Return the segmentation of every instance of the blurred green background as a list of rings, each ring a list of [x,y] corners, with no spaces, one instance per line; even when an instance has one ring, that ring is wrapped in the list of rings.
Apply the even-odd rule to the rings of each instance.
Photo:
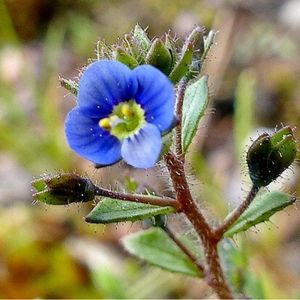
[[[94,50],[97,40],[102,39],[110,43],[116,43],[118,38],[132,29],[136,23],[148,28],[149,37],[160,36],[169,29],[179,38],[184,38],[196,24],[218,31],[216,42],[206,62],[204,70],[210,77],[210,103],[208,111],[201,124],[189,158],[194,193],[204,199],[208,214],[223,217],[229,207],[236,205],[250,187],[244,162],[245,152],[250,142],[250,136],[284,123],[300,127],[300,1],[290,0],[223,1],[219,0],[204,1],[127,0],[89,0],[0,0],[0,237],[0,298],[200,298],[209,296],[207,286],[200,281],[169,273],[148,266],[126,254],[119,242],[120,238],[143,227],[142,223],[99,226],[86,224],[82,218],[92,209],[92,204],[57,207],[32,204],[30,181],[41,174],[75,170],[90,177],[105,186],[122,187],[123,179],[136,178],[141,188],[147,186],[159,193],[167,188],[164,176],[157,180],[157,171],[136,171],[121,164],[96,171],[91,164],[78,157],[69,150],[64,139],[63,124],[65,115],[75,103],[74,98],[59,86],[58,76],[75,79],[79,69],[95,56]],[[256,232],[243,235],[237,241],[237,250],[243,243],[249,265],[247,269],[258,283],[265,298],[300,298],[300,218],[295,206],[273,217],[271,222],[258,227]],[[271,187],[300,195],[299,170],[297,164]],[[300,129],[294,131],[300,141]]]

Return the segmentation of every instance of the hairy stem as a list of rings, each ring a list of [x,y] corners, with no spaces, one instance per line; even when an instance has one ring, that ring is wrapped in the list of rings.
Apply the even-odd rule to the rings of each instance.
[[[182,134],[181,136],[182,112],[183,102],[185,91],[187,86],[188,80],[184,77],[180,82],[178,87],[176,101],[176,115],[179,121],[177,127],[176,125],[175,134],[175,151],[178,157],[182,155]]]
[[[247,196],[245,200],[225,218],[223,224],[222,224],[217,228],[216,228],[214,232],[215,236],[219,239],[221,239],[223,235],[229,228],[240,216],[248,207],[253,200],[257,194],[260,188],[254,185],[253,185]]]
[[[218,241],[215,237],[212,229],[209,225],[193,199],[189,189],[185,174],[183,161],[170,152],[165,155],[165,161],[171,177],[174,189],[176,193],[177,200],[181,205],[182,212],[184,213],[195,229],[201,240],[204,248],[206,262],[205,275],[206,281],[221,299],[231,299],[232,295],[230,290],[226,283],[220,264],[217,249],[217,245]]]
[[[154,205],[159,206],[170,206],[174,208],[177,212],[180,212],[181,208],[181,206],[179,202],[178,202],[174,199],[168,197],[160,198],[162,197],[153,196],[138,194],[127,194],[115,191],[104,189],[100,187],[96,186],[96,195],[99,196],[107,197],[115,199],[128,201],[142,203]]]

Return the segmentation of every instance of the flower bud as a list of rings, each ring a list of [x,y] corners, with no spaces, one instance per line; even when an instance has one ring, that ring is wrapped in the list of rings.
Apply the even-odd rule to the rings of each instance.
[[[192,44],[193,48],[193,59],[198,60],[200,60],[203,54],[204,50],[204,31],[202,27],[196,26],[191,32],[186,40],[185,44],[183,47],[183,51],[185,51],[189,44]]]
[[[291,165],[295,159],[297,151],[296,146],[296,142],[291,127],[287,126],[282,128],[278,131],[270,135],[266,133],[263,134],[256,139],[250,147],[247,154],[247,161],[250,177],[254,185],[258,187],[266,186],[281,175],[281,173]]]
[[[152,44],[147,54],[146,59],[146,63],[152,65],[160,70],[167,75],[170,73],[172,65],[172,58],[170,53],[166,46],[164,44],[162,40],[158,38],[156,38]]]
[[[185,51],[188,46],[188,45],[192,45],[193,53],[192,58],[192,62],[190,66],[188,77],[190,79],[194,78],[194,77],[198,76],[201,71],[202,63],[201,58],[204,52],[204,31],[202,27],[196,26],[191,32],[187,38],[185,43],[183,47],[183,51]]]
[[[48,175],[41,178],[35,180],[30,183],[35,188],[37,192],[32,195],[34,199],[48,204],[55,205],[63,205],[78,202],[87,202],[93,200],[95,196],[95,187],[93,183],[89,179],[80,177],[78,175],[67,173],[52,176]]]

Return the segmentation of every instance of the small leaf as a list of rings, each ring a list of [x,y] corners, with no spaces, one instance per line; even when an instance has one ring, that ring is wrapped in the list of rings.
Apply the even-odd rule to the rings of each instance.
[[[188,150],[189,145],[190,145],[195,134],[201,117],[204,115],[204,112],[208,104],[208,85],[207,87],[208,76],[204,76],[186,88],[186,92],[184,98],[182,116],[182,149],[184,153]]]
[[[122,241],[127,251],[136,256],[148,262],[149,263],[170,271],[175,272],[182,273],[191,276],[198,277],[202,276],[196,267],[167,234],[160,228],[156,227],[157,228],[152,228],[146,231],[136,233],[125,237]]]
[[[187,73],[189,70],[190,66],[192,62],[193,54],[193,46],[191,43],[186,46],[185,50],[182,55],[180,59],[170,74],[169,77],[171,81],[174,85],[178,83]]]
[[[172,131],[168,133],[163,136],[162,137],[162,147],[160,155],[161,159],[167,152],[169,152],[171,146],[173,141],[173,133]]]
[[[215,32],[211,30],[212,31],[209,31],[208,35],[204,37],[204,51],[201,58],[201,62],[203,62],[207,56],[208,53],[211,47],[214,43],[215,38],[216,36],[216,32]]]
[[[245,211],[238,219],[229,229],[223,236],[231,237],[235,234],[240,232],[245,231],[254,226],[258,224],[269,220],[270,217],[278,211],[282,210],[286,207],[294,203],[296,199],[293,197],[285,193],[277,191],[273,191],[275,192],[266,193],[260,196],[257,196]]]
[[[142,50],[139,43],[133,38],[132,34],[126,34],[124,35],[123,48],[127,50],[126,51],[130,53],[130,54],[139,64],[143,64],[145,61],[145,57],[146,53]]]
[[[62,87],[63,87],[76,96],[78,91],[78,83],[72,80],[63,78],[61,77],[59,77],[59,80]]]
[[[99,223],[103,224],[116,222],[133,221],[141,220],[152,217],[157,215],[173,213],[175,210],[171,207],[164,207],[141,203],[119,200],[108,198],[103,198],[97,205],[88,215],[85,219],[87,223]]]
[[[96,49],[95,49],[97,60],[108,59],[112,59],[112,52],[110,46],[106,45],[105,41],[101,40],[99,40],[96,45]]]
[[[245,271],[248,267],[248,258],[245,252],[243,245],[241,247],[237,247],[231,239],[225,238],[219,243],[218,248],[220,259],[221,266],[222,266],[226,281],[228,282],[235,294],[239,294],[239,295],[243,293],[244,284],[245,280]]]
[[[114,51],[114,56],[115,60],[120,62],[126,65],[131,69],[134,69],[136,66],[137,68],[138,63],[135,58],[130,55],[122,48],[118,46],[117,46]]]
[[[47,186],[44,180],[44,178],[40,178],[36,179],[32,181],[31,182],[31,186],[37,191],[35,192],[40,192],[44,190]]]
[[[146,33],[144,29],[143,29],[137,24],[134,29],[130,34],[125,34],[124,37],[124,47],[138,63],[142,64],[145,63],[145,57],[147,53],[151,46],[151,42]]]
[[[169,51],[171,56],[172,61],[171,68],[173,68],[175,64],[178,59],[178,55],[174,39],[169,35],[171,34],[166,34],[165,39],[165,45]]]
[[[150,48],[151,46],[151,42],[147,35],[146,31],[138,24],[137,24],[134,29],[133,34],[133,38],[144,52],[146,53]]]
[[[150,49],[149,50],[146,57],[146,63],[151,65],[157,68],[165,74],[167,75],[170,73],[172,64],[172,58],[170,53],[168,49],[164,44],[162,40],[157,38],[153,42]]]
[[[138,182],[133,178],[131,177],[125,177],[123,182],[124,188],[126,192],[132,193],[136,192],[139,186]]]

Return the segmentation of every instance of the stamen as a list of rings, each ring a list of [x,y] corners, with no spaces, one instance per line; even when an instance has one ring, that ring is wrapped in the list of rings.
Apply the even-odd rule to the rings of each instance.
[[[99,126],[104,129],[106,130],[110,130],[111,129],[110,118],[104,118],[99,121]]]
[[[119,124],[125,122],[117,116],[115,115],[113,115],[109,118],[110,122],[110,126],[113,128]]]
[[[124,103],[121,108],[121,112],[124,116],[129,118],[133,116],[134,114],[134,112],[132,108],[129,104],[125,103]]]

